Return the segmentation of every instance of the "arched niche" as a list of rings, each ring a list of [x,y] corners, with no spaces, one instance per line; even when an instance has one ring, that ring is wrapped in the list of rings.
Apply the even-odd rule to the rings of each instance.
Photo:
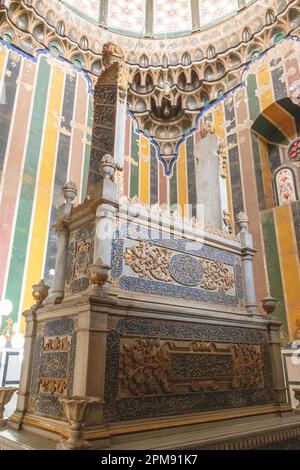
[[[284,166],[280,168],[275,172],[274,179],[274,183],[277,203],[279,206],[283,205],[288,204],[297,200],[298,198],[297,191],[295,174],[292,168]]]

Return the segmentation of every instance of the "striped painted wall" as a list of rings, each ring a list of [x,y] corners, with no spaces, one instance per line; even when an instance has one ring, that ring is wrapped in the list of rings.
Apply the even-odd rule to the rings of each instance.
[[[68,178],[74,180],[78,187],[77,203],[85,199],[90,152],[93,100],[88,78],[69,64],[42,51],[35,59],[26,56],[11,47],[2,44],[0,48],[0,143],[0,248],[1,252],[0,297],[11,299],[13,303],[12,319],[16,322],[22,311],[32,305],[31,286],[43,276],[51,285],[55,258],[55,234],[51,227],[56,218],[57,209],[62,202],[61,187]],[[282,44],[251,64],[244,74],[244,83],[233,92],[221,98],[204,113],[199,123],[199,129],[205,121],[211,122],[219,139],[227,145],[228,161],[226,186],[229,212],[233,226],[237,214],[244,210],[248,213],[255,246],[260,252],[255,258],[255,270],[257,297],[261,300],[270,285],[272,293],[279,301],[278,315],[292,336],[294,332],[299,302],[293,296],[293,292],[299,292],[300,215],[298,205],[275,208],[272,178],[273,172],[285,162],[288,144],[300,133],[300,108],[288,98],[299,77],[299,44],[289,39],[286,44]],[[201,137],[198,129],[180,145],[177,162],[170,177],[165,176],[163,165],[159,160],[155,146],[135,129],[133,121],[128,115],[126,125],[124,179],[124,193],[130,197],[137,196],[144,204],[176,205],[184,216],[196,215],[195,148]]]
[[[63,202],[61,188],[66,180],[71,179],[76,182],[78,189],[77,201],[82,201],[85,197],[87,173],[90,149],[92,114],[92,96],[89,90],[89,81],[85,75],[65,62],[45,53],[40,53],[35,59],[26,56],[9,46],[0,44],[0,81],[2,94],[0,102],[0,244],[1,269],[0,274],[0,297],[9,299],[13,302],[12,320],[17,322],[21,312],[32,304],[32,284],[43,277],[51,284],[55,258],[55,233],[51,227],[56,218],[58,208]]]
[[[252,155],[253,169],[246,174],[255,180],[251,182],[252,190],[256,188],[255,200],[251,201],[246,212],[252,215],[252,220],[260,220],[262,224],[256,224],[262,233],[254,234],[255,245],[259,250],[262,241],[261,272],[257,271],[257,291],[262,278],[262,270],[266,271],[266,279],[272,295],[278,299],[277,315],[282,321],[284,330],[289,334],[290,338],[295,338],[297,329],[296,324],[300,317],[300,266],[299,262],[300,252],[299,239],[300,235],[299,206],[298,202],[276,208],[276,199],[274,187],[274,173],[279,167],[287,165],[293,168],[299,187],[300,179],[300,170],[298,166],[288,160],[287,153],[289,145],[300,136],[300,109],[296,99],[295,92],[298,88],[300,74],[299,63],[300,44],[297,40],[289,38],[251,65],[245,74],[245,95],[242,99],[247,101],[247,106],[249,110],[248,120],[244,125],[248,130],[247,144],[249,149],[245,148],[245,155]],[[245,194],[249,194],[249,190],[245,190]],[[242,161],[247,162],[246,156]],[[237,93],[243,94],[241,90]]]

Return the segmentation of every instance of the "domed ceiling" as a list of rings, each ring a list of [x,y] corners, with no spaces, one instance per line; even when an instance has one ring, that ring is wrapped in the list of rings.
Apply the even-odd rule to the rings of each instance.
[[[142,0],[62,0],[60,1],[76,13],[81,16],[88,19],[94,23],[107,27],[109,30],[129,35],[146,36],[175,36],[188,34],[195,30],[204,29],[223,20],[233,15],[246,6],[256,1],[254,0]]]

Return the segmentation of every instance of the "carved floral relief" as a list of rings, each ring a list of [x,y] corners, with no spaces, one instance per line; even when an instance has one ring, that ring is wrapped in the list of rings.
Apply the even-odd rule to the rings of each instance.
[[[148,279],[154,279],[167,282],[171,281],[171,278],[168,265],[170,260],[171,254],[167,249],[155,246],[143,241],[141,241],[136,247],[130,248],[126,248],[124,256],[126,262],[133,270],[136,273],[141,277]]]
[[[264,384],[263,375],[263,363],[260,345],[236,344],[221,344],[210,342],[168,340],[142,337],[144,338],[124,338],[120,345],[119,368],[119,396],[123,398],[133,396],[156,395],[172,393],[186,393],[199,391],[262,388]]]
[[[169,282],[174,281],[187,286],[198,286],[203,289],[211,291],[216,291],[220,293],[226,293],[235,287],[235,278],[234,271],[230,267],[219,261],[198,258],[188,255],[174,254],[168,249],[150,244],[144,241],[140,241],[138,245],[134,247],[125,249],[124,259],[126,264],[132,268],[141,278]]]

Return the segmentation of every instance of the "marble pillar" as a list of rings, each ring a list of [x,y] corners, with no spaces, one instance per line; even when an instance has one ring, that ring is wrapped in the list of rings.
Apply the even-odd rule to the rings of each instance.
[[[65,202],[59,209],[59,214],[58,219],[55,225],[55,229],[57,233],[57,248],[55,268],[55,274],[53,291],[54,303],[61,303],[64,296],[65,288],[65,275],[69,238],[69,230],[68,223],[72,214],[73,202],[77,194],[76,184],[70,181],[64,186],[63,190]]]
[[[253,247],[253,243],[252,236],[249,232],[248,228],[249,226],[249,221],[247,215],[244,213],[240,213],[237,218],[237,223],[240,229],[239,235],[241,244],[242,252],[242,264],[244,281],[245,293],[246,308],[249,314],[257,314],[257,304],[255,287],[253,265],[253,258],[256,252],[256,251]]]

